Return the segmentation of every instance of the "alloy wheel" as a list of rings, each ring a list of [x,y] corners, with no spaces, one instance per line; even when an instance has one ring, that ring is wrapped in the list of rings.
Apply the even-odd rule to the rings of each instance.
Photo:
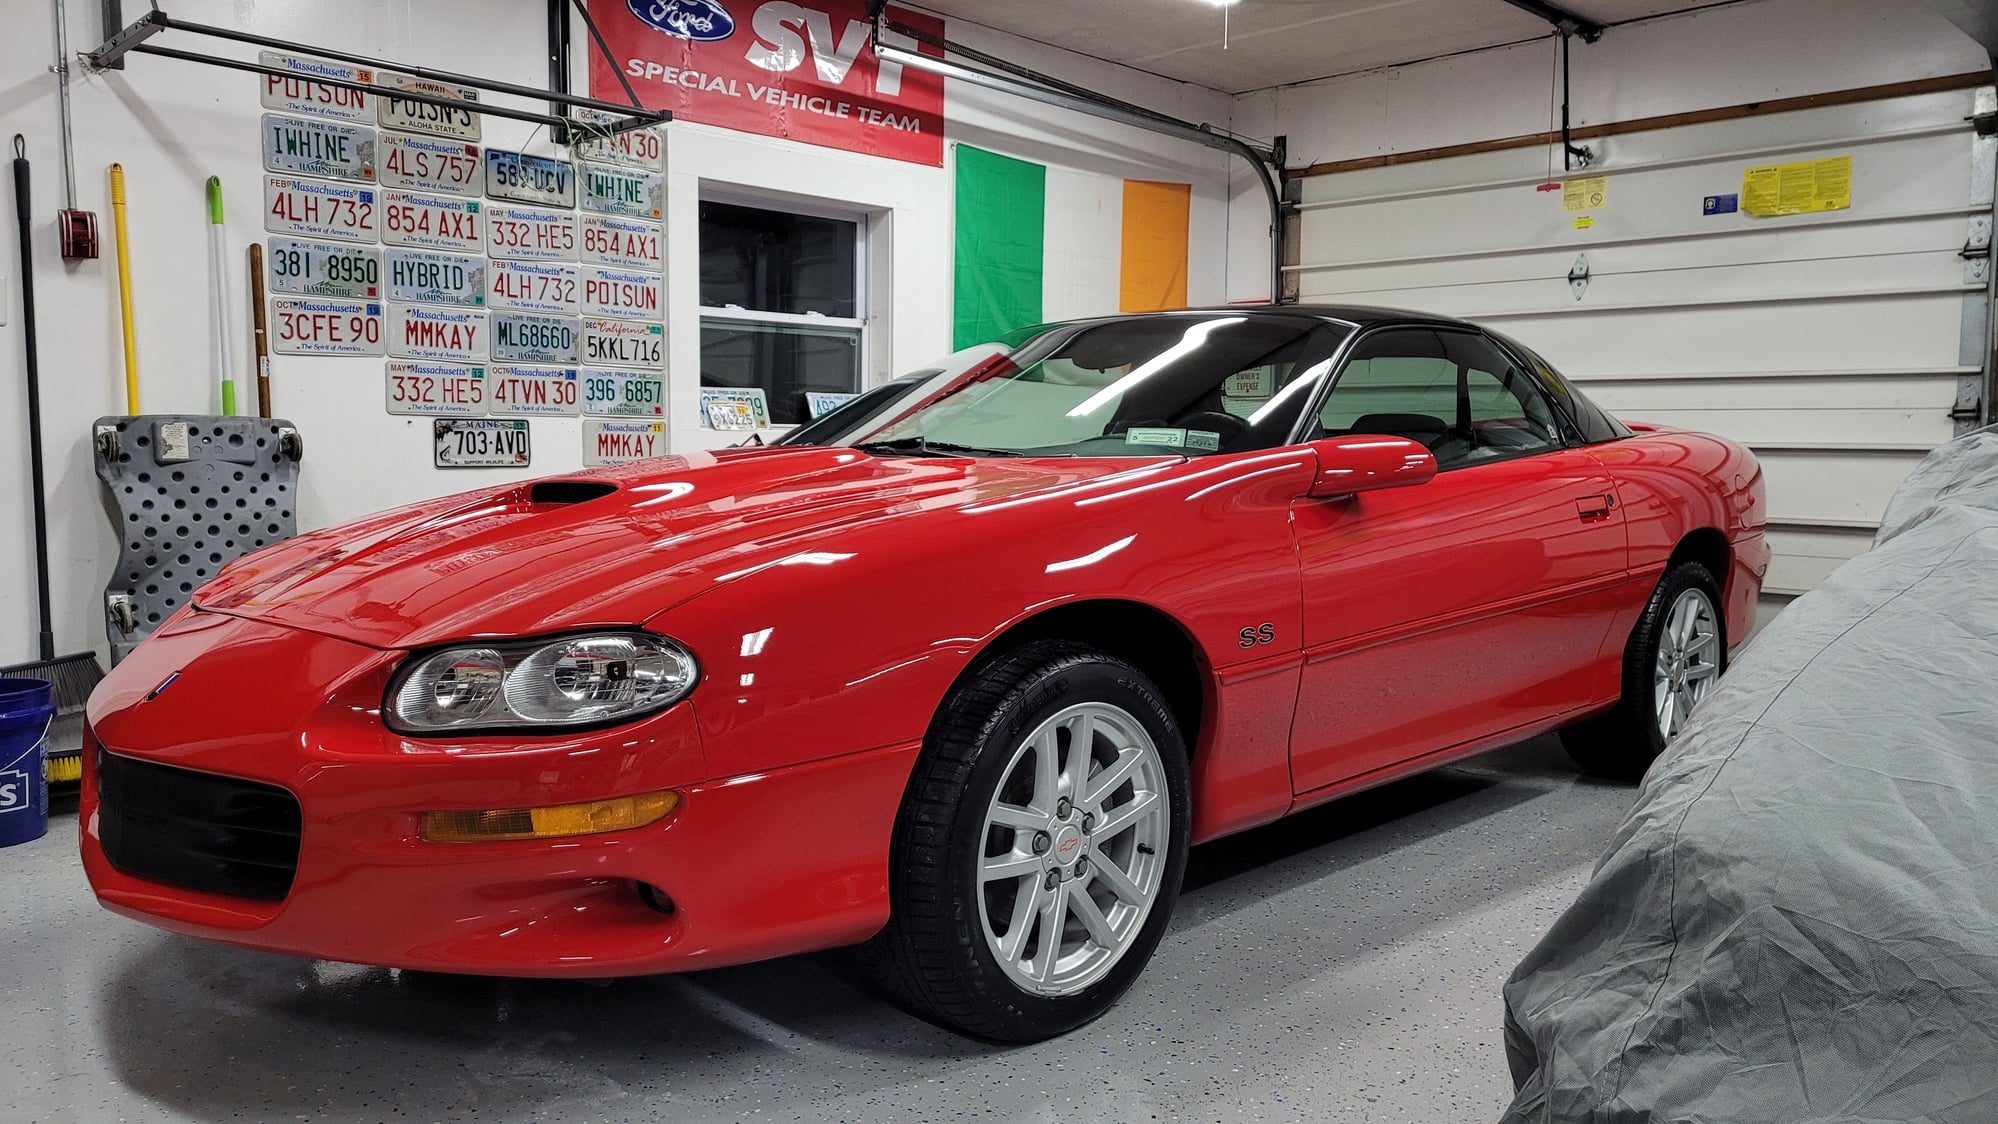
[[[1659,731],[1669,741],[1684,725],[1694,707],[1710,692],[1719,674],[1721,655],[1717,612],[1705,591],[1695,588],[1682,591],[1668,611],[1658,645],[1653,697]]]

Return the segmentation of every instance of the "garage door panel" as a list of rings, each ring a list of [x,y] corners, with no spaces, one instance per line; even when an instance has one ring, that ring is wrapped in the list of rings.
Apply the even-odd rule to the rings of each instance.
[[[1620,418],[1718,434],[1752,447],[1763,444],[1799,445],[1824,442],[1826,434],[1867,433],[1870,444],[1935,446],[1951,439],[1953,424],[1948,412],[1952,400],[1945,397],[1923,410],[1825,410],[1804,408],[1771,410],[1663,409],[1650,406],[1627,408],[1611,407],[1592,394],[1601,405]]]
[[[1926,454],[1922,453],[1856,453],[1766,449],[1758,451],[1769,499],[1769,520],[1779,523],[1790,520],[1876,524],[1884,513],[1892,493]]]
[[[1772,563],[1764,584],[1772,590],[1801,591],[1813,588],[1820,584],[1839,566],[1870,549],[1871,533],[1863,531],[1772,529],[1766,534],[1772,553]]]
[[[1956,370],[1863,374],[1823,370],[1764,376],[1723,373],[1712,378],[1670,374],[1613,378],[1567,373],[1572,381],[1585,384],[1589,398],[1615,413],[1633,413],[1638,410],[1668,410],[1710,408],[1730,410],[1817,409],[1918,410],[1953,401],[1957,374]]]

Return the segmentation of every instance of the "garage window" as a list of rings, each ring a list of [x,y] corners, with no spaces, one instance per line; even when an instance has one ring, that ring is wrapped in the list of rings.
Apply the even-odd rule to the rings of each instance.
[[[864,265],[865,219],[826,213],[806,213],[704,199],[700,209],[701,384],[705,387],[764,389],[774,425],[794,425],[810,419],[805,396],[812,392],[851,393],[858,391],[865,348]]]

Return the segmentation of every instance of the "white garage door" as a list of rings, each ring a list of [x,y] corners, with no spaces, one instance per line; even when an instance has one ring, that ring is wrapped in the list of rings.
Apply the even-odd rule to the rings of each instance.
[[[1695,125],[1592,141],[1600,160],[1587,174],[1608,177],[1602,206],[1564,212],[1561,194],[1535,190],[1546,177],[1546,149],[1535,148],[1308,177],[1293,185],[1300,203],[1292,279],[1300,302],[1377,304],[1449,313],[1479,321],[1535,347],[1618,416],[1718,432],[1754,448],[1766,466],[1774,553],[1765,612],[1818,584],[1838,563],[1865,550],[1892,491],[1925,452],[1975,424],[1989,345],[1987,287],[1996,140],[1977,137],[1968,119],[1995,102],[1988,87]],[[1748,168],[1850,155],[1853,168],[1851,209],[1781,217],[1705,213],[1707,197],[1739,193]],[[1587,270],[1579,298],[1569,277]]]

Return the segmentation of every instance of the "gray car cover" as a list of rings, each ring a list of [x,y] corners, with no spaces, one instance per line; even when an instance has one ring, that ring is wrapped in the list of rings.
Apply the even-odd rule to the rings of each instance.
[[[1998,1122],[1998,629],[1998,436],[1987,430],[1956,441],[1929,457],[1895,495],[1871,553],[1843,565],[1823,586],[1794,603],[1754,639],[1642,784],[1635,806],[1579,898],[1519,966],[1506,987],[1506,1048],[1518,1093],[1505,1122],[1762,1122],[1877,1121]]]

